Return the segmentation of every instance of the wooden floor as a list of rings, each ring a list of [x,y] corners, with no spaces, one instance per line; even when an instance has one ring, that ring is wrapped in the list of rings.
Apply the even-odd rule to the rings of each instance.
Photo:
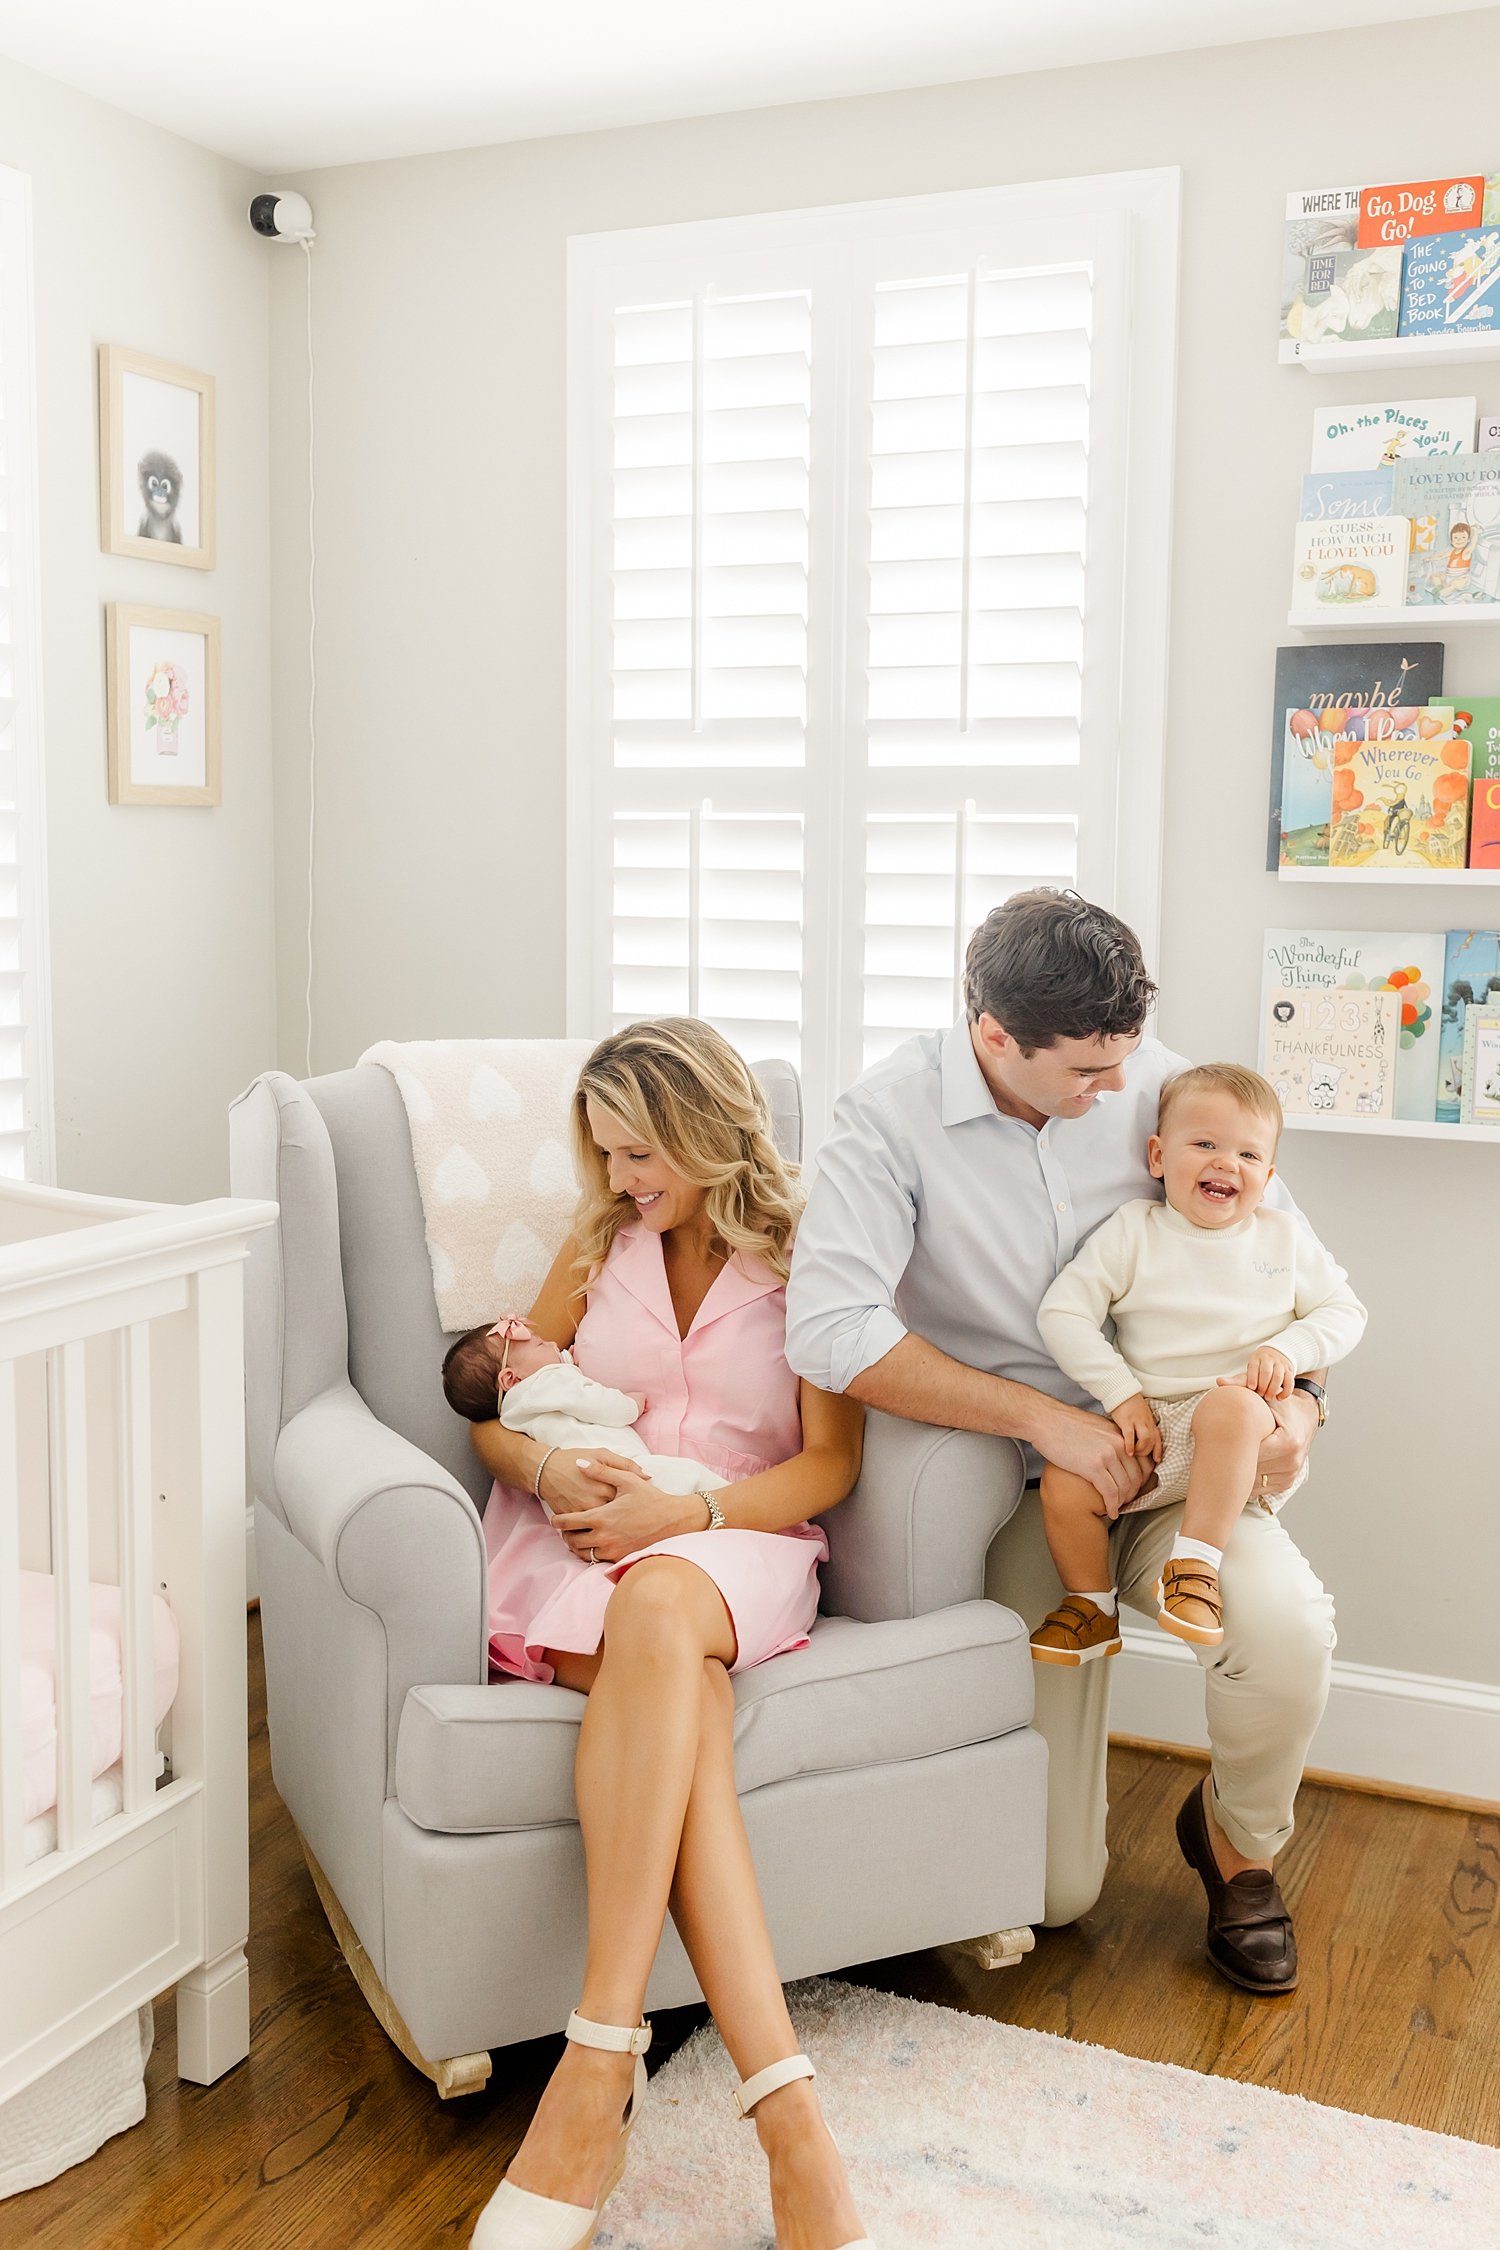
[[[907,1956],[850,1972],[858,1982],[1477,2140],[1500,2141],[1500,1819],[1308,1786],[1282,1873],[1301,1941],[1303,1984],[1291,2000],[1259,2003],[1224,1986],[1201,1960],[1202,1891],[1177,1856],[1171,1821],[1194,1768],[1159,1753],[1117,1749],[1112,1760],[1111,1876],[1097,1910],[1070,1930],[1043,1934],[1022,1967],[989,1975],[945,1953]],[[210,2089],[178,2082],[173,2001],[158,2002],[146,2122],[55,2183],[0,2206],[0,2245],[72,2250],[244,2245],[269,2250],[466,2243],[474,2214],[511,2154],[558,2047],[552,2040],[504,2051],[485,2094],[445,2106],[389,2045],[357,1992],[328,1931],[270,1774],[258,1621],[251,1620],[252,2055]],[[701,2011],[658,2016],[654,2062],[688,2035]]]

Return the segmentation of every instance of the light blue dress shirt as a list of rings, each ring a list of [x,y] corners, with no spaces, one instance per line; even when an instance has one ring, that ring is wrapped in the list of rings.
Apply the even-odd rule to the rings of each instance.
[[[787,1357],[796,1374],[823,1389],[840,1393],[912,1331],[967,1366],[1032,1386],[1068,1404],[1097,1411],[1097,1403],[1058,1369],[1041,1341],[1035,1314],[1046,1289],[1096,1227],[1129,1199],[1162,1196],[1147,1168],[1146,1143],[1156,1126],[1160,1088],[1186,1062],[1147,1037],[1125,1064],[1126,1084],[1077,1118],[1048,1120],[1039,1130],[998,1110],[978,1065],[966,1020],[947,1031],[917,1036],[868,1072],[839,1100],[797,1235],[787,1297]],[[1267,1200],[1295,1209],[1273,1180]]]

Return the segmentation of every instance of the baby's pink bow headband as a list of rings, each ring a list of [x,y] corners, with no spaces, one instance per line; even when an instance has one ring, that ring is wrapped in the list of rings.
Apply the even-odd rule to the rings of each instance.
[[[498,1321],[488,1332],[490,1338],[504,1338],[504,1347],[497,1382],[497,1390],[503,1393],[515,1385],[519,1378],[509,1366],[509,1351],[512,1343],[535,1340],[534,1333],[526,1320],[517,1316],[511,1316]]]

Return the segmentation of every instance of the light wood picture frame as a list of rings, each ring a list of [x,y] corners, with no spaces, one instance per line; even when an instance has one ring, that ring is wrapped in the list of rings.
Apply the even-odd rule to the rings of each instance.
[[[105,552],[206,570],[216,567],[216,388],[213,376],[107,343],[99,348],[101,542]]]
[[[111,604],[106,609],[106,658],[109,800],[114,805],[217,806],[221,801],[220,732],[220,622],[217,617],[139,605]]]

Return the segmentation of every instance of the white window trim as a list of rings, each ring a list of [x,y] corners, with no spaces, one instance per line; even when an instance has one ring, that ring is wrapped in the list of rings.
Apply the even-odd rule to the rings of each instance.
[[[37,475],[35,304],[31,181],[26,174],[0,165],[0,381],[4,388],[8,504],[14,718],[27,1126],[26,1178],[44,1185],[56,1181],[56,1157],[46,839],[46,787],[40,632],[40,545]]]
[[[1121,257],[1103,285],[1125,290],[1124,319],[1110,328],[1124,356],[1125,427],[1091,452],[1091,508],[1105,490],[1127,529],[1120,569],[1091,581],[1088,634],[1117,637],[1118,710],[1085,714],[1084,768],[1099,756],[1101,730],[1117,741],[1117,757],[1104,763],[1116,778],[1113,864],[1107,885],[1090,876],[1087,887],[1134,927],[1153,970],[1159,954],[1176,379],[1180,168],[1164,168],[578,236],[568,242],[567,1025],[572,1036],[599,1036],[593,992],[598,915],[611,913],[611,876],[606,837],[592,816],[598,738],[594,708],[604,670],[591,653],[609,639],[608,557],[598,553],[598,480],[611,472],[597,445],[596,390],[610,351],[604,285],[624,267],[638,268],[642,294],[669,288],[717,254],[738,257],[902,234],[927,234],[1000,220],[1020,229],[1039,215],[1109,220],[1119,227]],[[848,991],[853,970],[814,952],[830,938],[808,926],[805,974],[826,974],[830,991]],[[844,776],[830,773],[822,817],[844,828]]]

